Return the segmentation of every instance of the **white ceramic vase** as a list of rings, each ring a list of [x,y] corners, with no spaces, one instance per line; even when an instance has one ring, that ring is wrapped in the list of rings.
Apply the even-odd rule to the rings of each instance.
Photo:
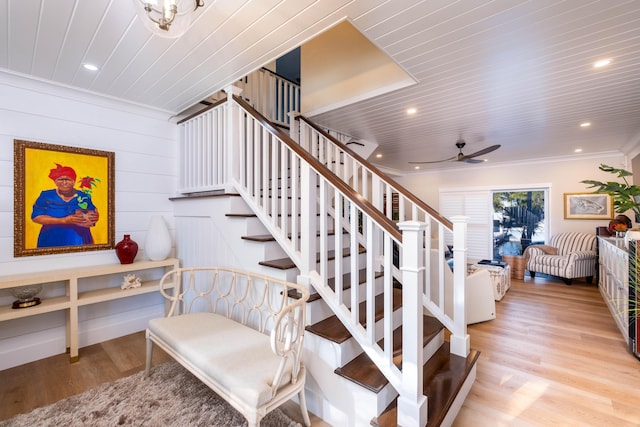
[[[172,245],[170,233],[163,217],[159,215],[155,215],[151,218],[145,241],[145,254],[150,260],[157,261],[166,259],[170,254]]]

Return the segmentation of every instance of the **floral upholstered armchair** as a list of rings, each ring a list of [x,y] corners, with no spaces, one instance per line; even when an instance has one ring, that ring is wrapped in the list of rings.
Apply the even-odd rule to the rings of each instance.
[[[586,277],[589,284],[596,273],[597,256],[596,251],[596,236],[578,232],[566,232],[552,236],[548,245],[534,245],[527,247],[524,254],[526,261],[526,268],[533,279],[537,272],[559,277],[568,285],[572,284],[572,279]]]

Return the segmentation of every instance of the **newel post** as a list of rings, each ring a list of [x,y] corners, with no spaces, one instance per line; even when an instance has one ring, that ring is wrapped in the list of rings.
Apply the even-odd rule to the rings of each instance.
[[[225,175],[225,187],[226,191],[233,192],[235,191],[232,185],[232,181],[239,178],[240,163],[240,137],[245,133],[241,132],[241,125],[239,117],[239,107],[233,99],[233,95],[240,95],[242,89],[232,85],[225,88],[224,90],[227,95],[227,99],[225,119],[225,142],[224,146],[227,169]]]
[[[470,338],[467,332],[465,305],[465,295],[467,271],[467,225],[468,217],[462,216],[455,216],[450,218],[453,225],[453,259],[454,267],[453,271],[454,275],[453,310],[454,330],[451,331],[450,344],[451,353],[464,357],[467,357],[470,352]]]
[[[403,289],[402,296],[402,316],[403,320],[402,331],[402,389],[398,398],[398,412],[397,424],[401,426],[426,426],[428,412],[427,397],[423,395],[423,295],[425,271],[424,262],[424,232],[426,228],[426,223],[415,221],[405,221],[398,224],[402,234],[402,264],[401,268]]]
[[[290,128],[289,136],[295,141],[301,144],[300,131],[300,122],[297,118],[301,113],[293,111],[288,113]]]

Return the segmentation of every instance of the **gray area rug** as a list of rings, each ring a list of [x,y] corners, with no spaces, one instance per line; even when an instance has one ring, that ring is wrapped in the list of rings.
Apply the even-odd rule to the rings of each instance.
[[[18,426],[120,426],[247,426],[244,417],[190,373],[176,362],[171,361],[152,368],[150,378],[145,380],[142,372],[102,385],[78,395],[70,397],[48,406],[36,409],[29,413],[20,415],[8,420],[0,421],[1,427]],[[301,427],[276,408],[261,420],[261,427]]]

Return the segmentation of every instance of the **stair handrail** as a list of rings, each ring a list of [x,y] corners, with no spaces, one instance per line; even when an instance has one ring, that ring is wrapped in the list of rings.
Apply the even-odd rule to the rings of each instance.
[[[433,208],[417,197],[407,189],[398,183],[376,167],[326,131],[302,114],[295,114],[295,120],[299,121],[303,121],[317,133],[354,159],[360,166],[374,175],[391,189],[400,194],[409,202],[420,210],[432,217],[436,221],[452,232],[453,230],[453,223]],[[387,215],[390,219],[393,215],[392,206],[392,197],[386,197],[386,206],[375,206],[388,214]],[[399,211],[399,221],[407,219]],[[404,204],[399,203],[400,210]],[[418,220],[412,217],[411,220]]]
[[[247,112],[256,118],[263,127],[283,141],[289,148],[304,160],[325,179],[337,188],[347,196],[364,212],[378,223],[383,229],[401,243],[402,237],[397,225],[386,216],[378,209],[377,209],[367,200],[362,198],[360,193],[357,192],[343,181],[336,178],[326,166],[322,164],[307,151],[303,149],[283,131],[277,127],[273,126],[272,122],[239,96],[234,95],[232,99]]]
[[[423,341],[422,304],[416,304],[422,293],[422,278],[418,273],[422,259],[419,255],[415,265],[403,266],[414,273],[412,283],[403,293],[403,370],[394,363],[393,339],[394,319],[392,263],[392,250],[394,243],[402,247],[405,233],[414,244],[413,252],[419,254],[423,244],[423,233],[408,229],[401,234],[396,224],[346,183],[334,176],[326,167],[241,98],[230,93],[229,97],[233,102],[228,117],[228,128],[240,130],[230,143],[237,151],[232,157],[232,178],[234,186],[300,270],[299,281],[311,284],[399,394],[400,407],[413,418],[426,419],[427,400],[423,393],[423,376],[415,373],[421,372],[424,363],[422,349],[416,351],[416,343]],[[342,251],[342,210],[349,212],[349,262],[336,254],[334,261],[335,283],[333,289],[328,285],[329,269],[329,248]],[[365,301],[361,309],[359,285],[356,281],[359,274],[351,274],[351,290],[347,299],[343,298],[345,288],[341,273],[360,271],[363,264],[367,279],[364,285]],[[384,303],[384,314],[381,327],[377,328],[375,300],[377,294],[375,274],[378,267],[382,267]],[[380,244],[384,258],[382,266],[374,258],[374,251],[367,251],[362,261],[359,256],[359,235],[363,235],[368,249]],[[291,197],[291,212],[287,211],[285,205],[274,200],[275,195]],[[294,176],[290,189],[277,180]],[[333,201],[335,215],[328,218],[329,207]],[[412,228],[425,226],[415,223],[399,225]],[[337,231],[330,237],[330,227],[333,223]],[[319,212],[319,225],[314,221]],[[300,213],[300,225],[295,224]],[[316,234],[321,237],[316,245]]]

